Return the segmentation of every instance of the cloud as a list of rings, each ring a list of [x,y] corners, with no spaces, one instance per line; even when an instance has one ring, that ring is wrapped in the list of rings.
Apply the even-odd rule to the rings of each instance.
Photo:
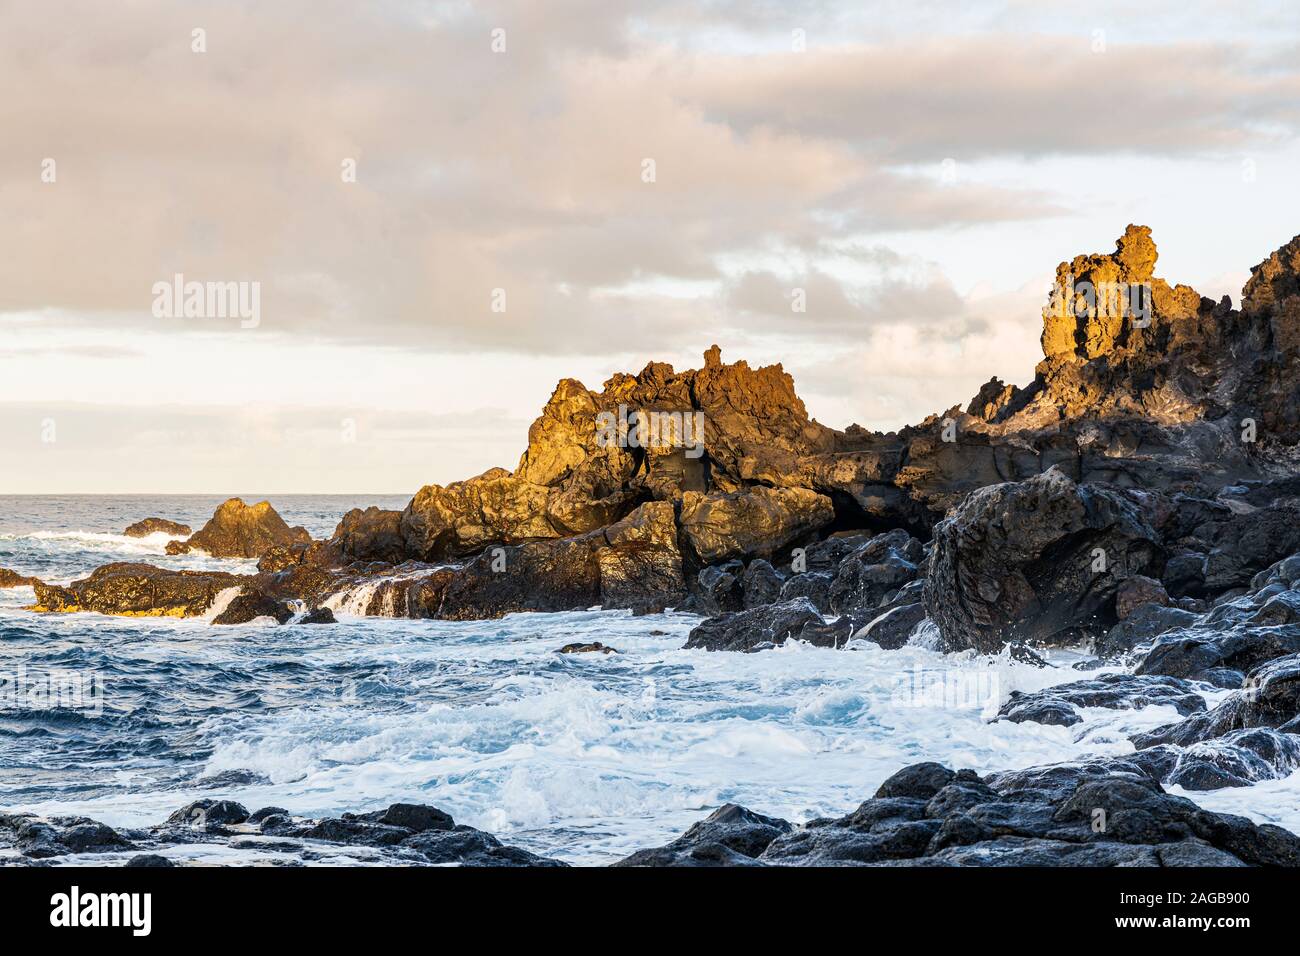
[[[414,21],[399,5],[364,8],[338,2],[186,6],[143,0],[121,10],[75,2],[39,12],[13,5],[0,12],[0,82],[15,93],[0,108],[11,149],[0,159],[0,208],[14,253],[0,260],[0,310],[52,308],[97,315],[104,326],[177,335],[193,327],[149,316],[151,284],[179,272],[189,279],[259,281],[265,330],[429,349],[557,353],[593,348],[616,327],[634,348],[662,337],[672,321],[649,318],[657,281],[709,283],[689,320],[714,319],[730,261],[750,256],[789,255],[872,229],[921,229],[1058,215],[1064,204],[1040,190],[971,181],[956,184],[887,164],[937,134],[917,114],[920,93],[898,103],[845,89],[845,81],[878,86],[907,50],[881,63],[873,47],[779,57],[695,53],[668,45],[627,6],[583,3],[542,11],[530,4],[428,5]],[[998,94],[1021,73],[995,82],[970,71],[981,51],[925,58],[926,75],[959,77],[968,98]],[[492,53],[489,32],[504,23],[508,50]],[[191,30],[206,29],[207,53],[191,52]],[[56,161],[57,182],[41,182],[41,161]],[[958,126],[981,143],[979,124],[966,116]],[[345,160],[356,160],[357,182],[341,179]],[[506,291],[506,312],[490,309],[496,289]],[[646,159],[655,161],[654,182],[642,181]]]
[[[739,131],[766,129],[843,143],[885,164],[938,163],[949,157],[965,162],[1003,156],[1154,154],[1173,156],[1228,150],[1293,137],[1300,118],[1300,74],[1241,46],[1224,43],[1188,42],[1164,45],[1106,43],[1097,51],[1088,32],[1071,37],[1008,33],[920,40],[894,45],[850,44],[809,55],[772,54],[742,57],[700,56],[678,82],[709,116]]]

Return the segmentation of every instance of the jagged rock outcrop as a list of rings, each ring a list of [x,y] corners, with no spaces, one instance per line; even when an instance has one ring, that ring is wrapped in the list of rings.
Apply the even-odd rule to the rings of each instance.
[[[173,536],[189,536],[192,532],[190,526],[182,523],[156,517],[149,517],[129,526],[123,531],[123,535],[129,537],[145,537],[157,533],[161,533]]]
[[[1106,489],[1077,484],[1054,469],[1029,481],[997,485],[977,491],[936,528],[926,588],[926,606],[949,648],[995,653],[1007,642],[1071,642],[1102,634],[1116,622],[1114,600],[1121,582],[1134,575],[1159,575],[1164,556],[1158,538],[1137,507],[1122,495]]]
[[[60,612],[92,611],[104,614],[132,616],[163,616],[190,617],[204,614],[222,591],[245,582],[246,578],[225,572],[175,571],[138,563],[115,563],[98,568],[87,578],[75,581],[65,587],[38,583],[36,587],[36,603],[32,609],[37,611]]]
[[[194,550],[203,551],[214,557],[233,558],[259,558],[271,548],[309,542],[310,536],[303,527],[290,528],[268,502],[264,501],[250,506],[238,498],[231,498],[218,507],[212,519],[186,541],[170,541],[166,548],[168,554],[184,554]]]
[[[1043,319],[1043,359],[1025,388],[992,379],[970,402],[895,433],[832,429],[811,419],[783,367],[725,363],[715,345],[700,368],[683,371],[652,361],[637,375],[615,374],[597,391],[563,379],[530,429],[528,445],[513,473],[498,468],[464,481],[422,488],[401,513],[372,508],[346,514],[329,542],[311,543],[303,529],[289,529],[265,503],[250,508],[233,498],[188,542],[172,542],[169,553],[200,549],[219,556],[260,557],[258,589],[275,600],[299,599],[314,605],[359,579],[402,575],[374,589],[377,608],[422,616],[499,614],[506,609],[557,610],[594,604],[641,609],[682,604],[712,614],[808,599],[819,612],[855,615],[891,610],[898,593],[928,575],[924,605],[950,647],[993,650],[1003,642],[1101,639],[1131,615],[1149,623],[1148,605],[1166,603],[1188,613],[1248,588],[1254,576],[1300,548],[1300,478],[1293,473],[1300,434],[1300,352],[1295,341],[1297,238],[1254,269],[1240,312],[1156,276],[1158,255],[1148,227],[1131,225],[1111,252],[1062,261]],[[845,560],[840,535],[907,535],[884,561]],[[1135,623],[1110,641],[1118,654],[1133,649],[1144,626]],[[513,581],[493,570],[493,548],[505,548]],[[936,541],[929,559],[914,553],[933,533]],[[1097,549],[1105,553],[1106,571],[1090,571]],[[443,572],[416,573],[441,562],[462,565]]]
[[[849,552],[840,560],[828,593],[830,608],[836,615],[877,609],[885,599],[921,576],[924,551],[922,543],[900,528],[873,537],[860,547]]]

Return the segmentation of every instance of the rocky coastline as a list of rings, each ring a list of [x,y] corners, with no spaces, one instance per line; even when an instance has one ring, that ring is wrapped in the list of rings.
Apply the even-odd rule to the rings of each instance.
[[[865,640],[889,651],[919,640],[947,653],[1012,654],[1036,662],[1045,648],[1084,648],[1079,679],[1009,699],[994,719],[1069,727],[1080,709],[1173,705],[1181,720],[1133,738],[1134,754],[1121,758],[983,776],[926,763],[903,769],[850,816],[795,825],[729,804],[669,845],[635,853],[625,865],[1300,865],[1300,838],[1282,829],[1205,811],[1163,789],[1210,790],[1284,777],[1300,764],[1300,236],[1253,268],[1238,309],[1157,277],[1150,229],[1130,225],[1109,254],[1082,255],[1059,265],[1057,291],[1044,310],[1043,358],[1026,388],[989,381],[971,401],[894,433],[832,429],[810,418],[783,368],[725,364],[716,345],[694,371],[653,362],[637,375],[615,374],[598,393],[571,379],[561,381],[533,425],[518,467],[418,490],[404,510],[350,510],[326,541],[287,525],[268,502],[226,501],[199,532],[170,541],[166,551],[258,560],[256,573],[170,570],[143,563],[114,563],[63,586],[0,570],[0,587],[34,587],[33,611],[211,618],[212,624],[331,624],[341,595],[366,615],[454,621],[599,607],[651,614],[672,608],[702,615],[685,648],[753,654],[792,640],[843,650]],[[313,840],[367,846],[417,862],[545,863],[462,827],[454,854],[419,829],[367,818],[302,822],[282,811],[255,819],[240,807],[241,821],[203,818],[204,833],[229,840],[267,837],[306,848]],[[91,822],[0,817],[0,841],[28,860],[77,851]],[[1146,289],[1150,308],[1139,321],[1075,296],[1078,284]],[[145,853],[182,841],[189,819],[120,837]],[[188,534],[189,528],[153,517],[126,532]],[[702,428],[646,428],[650,412]],[[1102,665],[1123,665],[1126,673],[1087,676]],[[1230,692],[1218,706],[1206,707],[1205,692]]]

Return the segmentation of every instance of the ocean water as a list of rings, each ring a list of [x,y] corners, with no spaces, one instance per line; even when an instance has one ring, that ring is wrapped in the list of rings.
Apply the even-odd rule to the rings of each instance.
[[[343,610],[337,626],[213,626],[202,620],[32,614],[30,587],[0,591],[0,810],[83,814],[113,825],[150,825],[199,796],[232,798],[250,808],[277,804],[305,817],[369,811],[399,800],[434,804],[508,842],[574,863],[607,864],[637,848],[665,843],[726,801],[797,821],[848,812],[901,766],[926,759],[985,772],[1132,751],[1127,735],[1179,719],[1172,707],[1087,712],[1084,723],[1068,728],[989,721],[1012,690],[1030,690],[1083,677],[1069,666],[1081,655],[1057,651],[1050,669],[1037,669],[1000,657],[939,654],[918,643],[892,652],[861,641],[839,652],[796,644],[751,655],[681,650],[696,617],[678,613],[637,617],[613,610],[511,615],[495,621],[447,622],[353,616],[345,594],[332,603]],[[222,497],[0,497],[0,567],[64,583],[110,561],[146,561],[169,567],[250,570],[255,562],[165,555],[166,535],[134,540],[119,535],[124,526],[153,514],[201,527]],[[1190,796],[1208,807],[1300,829],[1300,775],[1251,787]],[[404,498],[275,495],[270,500],[286,520],[324,537],[353,506],[402,507]],[[555,650],[571,641],[602,641],[620,654],[559,655]]]

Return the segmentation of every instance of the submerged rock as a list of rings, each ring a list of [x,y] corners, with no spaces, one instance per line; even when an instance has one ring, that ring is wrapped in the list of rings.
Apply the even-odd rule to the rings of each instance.
[[[1248,786],[1260,781],[1284,778],[1300,767],[1300,736],[1263,727],[1231,731],[1223,736],[1195,743],[1176,755],[1174,764],[1161,782],[1194,791]]]
[[[1179,723],[1168,725],[1132,738],[1138,748],[1169,744],[1186,747],[1199,742],[1224,736],[1234,731],[1259,727],[1279,728],[1285,730],[1300,730],[1300,654],[1293,654],[1264,663],[1250,673],[1242,689],[1208,712],[1197,714]]]

